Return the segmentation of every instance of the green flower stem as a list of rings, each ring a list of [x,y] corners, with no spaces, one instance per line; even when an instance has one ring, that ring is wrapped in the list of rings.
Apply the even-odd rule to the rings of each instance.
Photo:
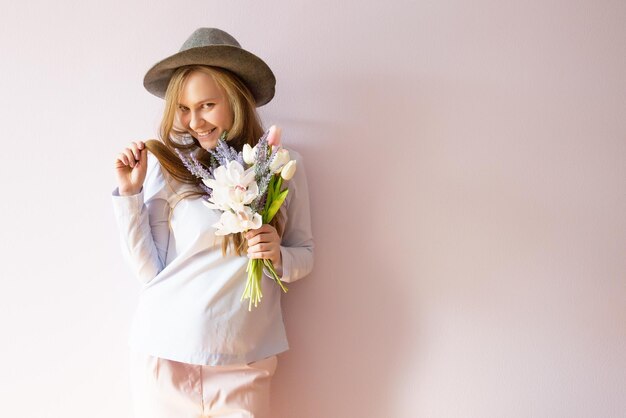
[[[284,285],[282,281],[280,280],[271,260],[267,259],[263,259],[263,262],[265,266],[269,269],[273,277],[272,277],[275,282],[280,286],[284,293],[286,293],[287,289]]]
[[[246,269],[248,276],[245,289],[240,300],[249,299],[249,311],[251,311],[253,301],[256,308],[262,297],[261,282],[263,275],[263,269],[265,265],[270,272],[272,278],[281,288],[286,293],[287,289],[278,276],[278,275],[270,259],[250,259]],[[268,193],[264,209],[262,213],[262,224],[269,224],[276,214],[283,203],[288,193],[288,189],[281,192],[283,181],[281,175],[274,175],[270,180],[268,187]]]
[[[240,300],[249,299],[249,312],[252,308],[252,302],[256,308],[262,297],[261,282],[263,276],[263,267],[266,266],[270,272],[273,280],[280,286],[285,294],[288,290],[278,276],[278,275],[270,259],[250,259],[246,269],[248,276],[245,288]]]
[[[248,273],[248,277],[245,289],[240,300],[249,299],[249,311],[251,311],[253,301],[256,308],[262,297],[262,293],[260,285],[262,277],[262,264],[260,259],[250,259],[246,270]]]

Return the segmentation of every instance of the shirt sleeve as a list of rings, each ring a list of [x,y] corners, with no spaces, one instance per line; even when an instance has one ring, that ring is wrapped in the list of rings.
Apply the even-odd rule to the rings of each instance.
[[[122,254],[141,283],[146,284],[150,281],[165,267],[170,234],[169,221],[170,207],[167,199],[168,195],[167,183],[158,160],[153,154],[149,153],[146,177],[144,184],[138,194],[127,196],[120,196],[118,186],[112,191],[112,200],[114,212],[119,231]]]
[[[309,194],[305,167],[302,156],[295,151],[289,149],[291,158],[296,160],[296,171],[292,179],[283,183],[290,189],[283,205],[287,210],[280,210],[286,218],[285,228],[280,247],[282,262],[282,269],[276,269],[281,281],[291,283],[304,277],[312,271],[314,262],[314,244],[311,225]],[[268,270],[264,267],[264,275],[272,277]]]

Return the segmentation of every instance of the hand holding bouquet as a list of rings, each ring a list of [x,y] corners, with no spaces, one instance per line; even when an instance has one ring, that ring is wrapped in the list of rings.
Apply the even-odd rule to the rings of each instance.
[[[257,229],[263,225],[271,222],[283,203],[288,193],[288,189],[282,190],[283,181],[292,179],[296,169],[296,160],[290,160],[289,152],[281,147],[276,129],[273,125],[261,138],[255,147],[245,144],[241,153],[228,146],[225,139],[227,132],[222,134],[215,149],[209,151],[211,155],[211,165],[206,167],[192,156],[187,157],[177,150],[178,155],[191,173],[202,179],[202,185],[207,194],[203,203],[211,209],[217,209],[222,211],[220,219],[214,226],[216,230],[216,235],[225,235]],[[246,270],[248,274],[247,281],[241,300],[249,298],[249,311],[254,303],[255,308],[262,298],[261,283],[263,268],[267,267],[274,281],[287,293],[286,288],[279,278],[271,260],[267,259],[250,259]]]

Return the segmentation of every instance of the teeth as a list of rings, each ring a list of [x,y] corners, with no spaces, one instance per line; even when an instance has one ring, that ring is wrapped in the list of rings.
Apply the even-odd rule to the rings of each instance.
[[[202,132],[197,132],[198,136],[206,136],[213,132],[216,128],[213,128],[212,130],[204,132],[200,133]]]

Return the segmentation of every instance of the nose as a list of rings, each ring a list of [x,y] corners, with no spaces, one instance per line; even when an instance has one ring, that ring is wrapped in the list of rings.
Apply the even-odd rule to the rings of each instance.
[[[203,126],[204,122],[202,118],[199,114],[195,112],[191,112],[191,117],[190,121],[189,126],[192,130],[197,131]]]

